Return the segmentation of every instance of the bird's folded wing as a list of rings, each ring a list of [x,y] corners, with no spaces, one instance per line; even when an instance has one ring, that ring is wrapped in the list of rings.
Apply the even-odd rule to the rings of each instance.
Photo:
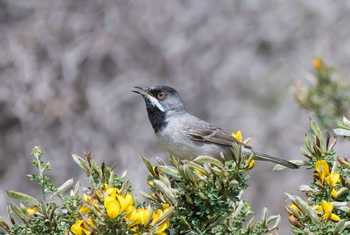
[[[235,143],[239,144],[248,148],[250,148],[250,146],[235,139],[229,134],[223,130],[215,127],[210,126],[208,127],[203,127],[190,129],[192,128],[187,129],[187,133],[193,141],[203,142],[216,144],[226,146],[231,146]]]

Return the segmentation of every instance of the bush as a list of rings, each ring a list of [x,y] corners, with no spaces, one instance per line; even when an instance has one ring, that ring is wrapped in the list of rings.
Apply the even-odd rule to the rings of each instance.
[[[50,163],[43,161],[43,151],[38,147],[33,148],[33,166],[36,170],[35,174],[29,175],[29,179],[37,183],[41,189],[41,198],[39,199],[24,193],[9,191],[8,196],[11,200],[8,209],[11,225],[1,219],[0,227],[3,232],[13,235],[33,234],[50,234],[54,235],[63,234],[86,235],[99,234],[103,235],[122,234],[165,234],[169,232],[173,234],[264,234],[277,229],[280,216],[268,216],[265,208],[261,222],[251,217],[252,211],[250,205],[240,197],[247,186],[248,172],[254,165],[254,160],[249,156],[242,156],[240,147],[236,146],[232,152],[232,160],[224,162],[205,156],[201,156],[192,161],[179,161],[176,157],[172,157],[171,165],[152,165],[148,160],[144,160],[150,174],[148,178],[149,193],[145,194],[146,201],[140,203],[135,199],[132,189],[125,175],[119,176],[114,173],[112,169],[103,163],[99,165],[92,159],[90,154],[86,154],[83,158],[73,154],[74,160],[84,172],[89,183],[85,188],[71,179],[60,186],[56,186],[47,174],[51,170]]]
[[[350,210],[348,204],[350,197],[349,191],[350,183],[350,163],[347,159],[338,156],[335,149],[336,139],[329,135],[326,138],[316,123],[312,121],[310,133],[306,136],[303,152],[306,159],[303,164],[309,169],[313,171],[313,181],[308,185],[301,185],[299,190],[305,193],[306,197],[305,199],[298,196],[287,194],[292,203],[287,208],[289,216],[288,218],[294,234],[350,234],[350,225],[349,214]]]
[[[334,69],[326,64],[321,58],[315,58],[313,61],[313,72],[308,80],[308,84],[304,84],[300,82],[295,84],[295,96],[296,100],[301,107],[311,111],[319,122],[321,126],[329,130],[335,127],[337,122],[345,115],[350,115],[350,84],[334,77]]]
[[[87,154],[84,158],[74,155],[73,158],[85,173],[90,185],[86,187],[81,187],[78,181],[74,186],[72,178],[59,187],[56,186],[46,174],[50,168],[50,164],[42,160],[42,150],[38,147],[33,148],[33,166],[37,169],[37,173],[29,176],[31,180],[39,184],[42,191],[42,199],[37,199],[29,195],[20,192],[8,191],[8,197],[17,203],[9,203],[9,215],[11,222],[11,226],[2,220],[0,224],[1,229],[6,233],[16,235],[31,234],[35,235],[42,234],[56,235],[61,234],[87,235],[94,234],[108,235],[115,234],[165,234],[169,226],[169,219],[174,209],[169,204],[162,204],[156,208],[136,201],[132,193],[132,190],[125,176],[119,176],[115,175],[112,169],[104,164],[99,165],[91,159],[91,155]]]
[[[174,206],[174,214],[171,218],[171,227],[174,234],[265,234],[277,230],[280,216],[268,216],[265,208],[263,214],[261,221],[256,221],[254,217],[250,218],[252,213],[250,204],[242,199],[241,195],[248,186],[248,172],[254,164],[252,159],[241,154],[241,147],[235,146],[232,152],[232,160],[225,161],[224,163],[216,159],[206,156],[200,156],[192,161],[180,161],[173,157],[170,165],[162,165],[154,166],[146,160],[150,175],[148,179],[148,185],[152,191],[145,196],[156,206],[160,203],[168,203]]]

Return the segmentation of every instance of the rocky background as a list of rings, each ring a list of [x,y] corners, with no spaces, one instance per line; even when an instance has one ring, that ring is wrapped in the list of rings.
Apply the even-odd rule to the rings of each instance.
[[[350,1],[312,0],[283,1],[277,0],[264,1],[252,0],[195,1],[89,0],[0,0],[0,195],[1,215],[5,212],[5,190],[12,189],[36,193],[36,188],[24,178],[30,171],[30,150],[35,145],[42,146],[54,168],[53,174],[59,183],[70,177],[79,178],[80,172],[71,159],[71,154],[92,151],[96,158],[115,165],[120,173],[127,169],[136,189],[143,189],[145,182],[145,168],[141,162],[140,155],[159,157],[166,156],[158,147],[146,116],[143,100],[128,91],[135,85],[167,84],[176,87],[193,113],[228,130],[242,130],[245,135],[253,138],[253,144],[257,149],[292,159],[301,159],[300,150],[308,123],[309,114],[299,108],[294,102],[291,87],[294,81],[305,78],[310,70],[312,57],[321,56],[337,66],[339,74],[345,76],[350,69]],[[303,181],[308,180],[305,171],[272,172],[269,164],[259,163],[253,171],[249,189],[245,197],[252,202],[258,214],[264,206],[283,216],[281,234],[287,234],[288,228],[286,217],[284,192],[294,192]]]

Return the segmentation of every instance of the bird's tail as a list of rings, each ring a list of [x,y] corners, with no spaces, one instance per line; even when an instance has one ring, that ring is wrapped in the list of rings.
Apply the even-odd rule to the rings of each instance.
[[[295,169],[299,168],[299,166],[289,161],[279,158],[271,156],[267,154],[254,152],[254,159],[257,160],[272,162],[278,164],[282,165],[288,168]]]

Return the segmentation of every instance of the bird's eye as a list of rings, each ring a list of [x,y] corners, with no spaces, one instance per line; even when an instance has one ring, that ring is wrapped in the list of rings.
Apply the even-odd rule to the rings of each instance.
[[[162,101],[163,100],[166,98],[167,94],[164,92],[162,91],[157,94],[157,99]]]

